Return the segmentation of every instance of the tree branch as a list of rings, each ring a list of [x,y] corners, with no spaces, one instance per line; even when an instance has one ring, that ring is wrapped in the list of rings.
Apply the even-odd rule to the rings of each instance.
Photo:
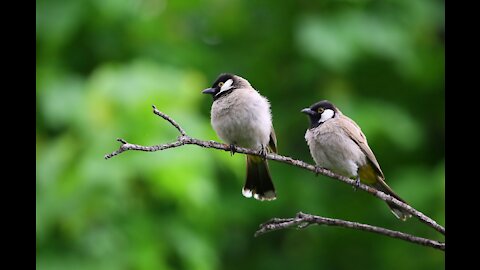
[[[398,200],[393,197],[365,184],[361,183],[357,185],[354,180],[344,176],[336,174],[327,169],[318,167],[307,163],[303,161],[294,159],[290,157],[279,155],[275,153],[267,153],[265,159],[273,160],[308,170],[315,173],[316,175],[321,174],[340,181],[365,191],[386,202],[390,202],[407,211],[421,221],[444,235],[445,233],[445,228],[435,222],[435,221],[409,205]],[[180,135],[175,142],[151,146],[146,146],[131,144],[123,139],[116,139],[122,144],[118,150],[104,156],[105,160],[129,150],[155,152],[190,144],[206,148],[210,148],[227,151],[231,150],[229,145],[224,144],[213,141],[204,141],[193,138],[187,135],[183,128],[167,115],[157,110],[156,106],[152,106],[154,114],[158,115],[173,125],[179,131]],[[236,146],[234,152],[251,155],[264,156],[262,152]],[[282,228],[287,225],[291,224],[291,227],[298,224],[291,220],[290,223],[280,223],[285,225],[274,227],[277,228]],[[312,223],[317,223],[319,219],[332,220],[321,217]]]
[[[284,219],[274,218],[267,222],[259,226],[260,228],[255,234],[256,237],[271,231],[295,227],[301,229],[305,228],[311,225],[320,225],[335,226],[360,230],[379,234],[394,238],[401,239],[405,241],[434,248],[444,251],[445,249],[445,243],[440,242],[433,240],[415,236],[408,234],[383,228],[365,224],[342,220],[329,218],[307,214],[301,212],[294,218],[290,218]]]
[[[167,115],[161,112],[157,109],[155,105],[152,105],[153,109],[153,112],[157,115],[161,117],[169,122],[179,131],[182,136],[186,136],[186,133],[180,125],[175,122],[177,121],[175,121]]]

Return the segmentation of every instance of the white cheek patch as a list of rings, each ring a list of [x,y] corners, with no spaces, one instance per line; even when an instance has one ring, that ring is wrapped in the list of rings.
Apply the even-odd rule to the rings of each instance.
[[[319,121],[317,122],[322,123],[326,121],[326,120],[331,119],[334,115],[335,114],[333,110],[329,109],[326,109],[321,115],[321,117]]]
[[[226,91],[232,88],[233,81],[232,79],[228,79],[221,87],[219,93]]]

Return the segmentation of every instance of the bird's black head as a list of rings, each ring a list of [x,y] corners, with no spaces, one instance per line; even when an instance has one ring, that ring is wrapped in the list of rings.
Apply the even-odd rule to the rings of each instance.
[[[336,107],[330,102],[326,100],[324,100],[316,103],[312,105],[308,108],[301,110],[301,112],[306,114],[309,116],[310,124],[310,128],[314,128],[320,125],[326,121],[335,117],[338,113],[338,111]]]
[[[227,73],[223,73],[216,79],[211,88],[208,88],[202,91],[202,93],[207,94],[211,94],[214,100],[215,100],[230,93],[234,90],[240,88],[247,87],[251,87],[248,81],[236,75],[231,74]]]

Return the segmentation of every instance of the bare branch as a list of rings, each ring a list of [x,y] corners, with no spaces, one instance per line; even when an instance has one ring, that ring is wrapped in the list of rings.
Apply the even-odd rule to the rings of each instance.
[[[275,153],[267,153],[265,157],[262,152],[236,146],[236,153],[248,154],[249,155],[263,156],[267,159],[277,161],[308,170],[316,174],[321,174],[340,181],[365,191],[384,201],[394,204],[410,213],[422,222],[433,228],[439,232],[445,235],[445,228],[438,224],[432,219],[415,209],[409,205],[398,200],[393,197],[363,183],[356,184],[355,181],[347,177],[333,173],[329,170],[312,165],[300,160],[297,160],[287,156],[279,155]],[[154,113],[171,123],[181,134],[175,142],[151,146],[146,146],[131,144],[121,138],[116,140],[122,143],[118,150],[104,156],[105,160],[129,150],[140,151],[155,152],[190,144],[206,148],[210,148],[227,151],[230,151],[230,146],[225,144],[220,143],[213,141],[204,141],[189,137],[186,133],[183,128],[167,115],[157,110],[153,105]],[[312,223],[318,222],[296,222],[296,220],[283,220],[275,228],[280,229],[286,227],[295,226],[307,226]]]
[[[141,151],[152,152],[164,150],[177,147],[184,145],[180,140],[181,137],[179,137],[179,141],[167,144],[158,145],[147,147],[149,146],[143,146],[129,143],[123,139],[118,139],[116,140],[122,143],[122,144],[119,149],[111,153],[104,156],[105,159],[109,159],[123,152],[130,150]]]
[[[153,112],[157,115],[161,117],[169,122],[180,132],[182,136],[186,136],[186,132],[175,122],[177,121],[175,121],[167,115],[161,112],[157,109],[155,105],[152,105],[153,109]]]
[[[272,231],[295,227],[301,229],[311,225],[322,225],[343,227],[348,228],[371,232],[394,238],[401,239],[405,241],[434,248],[444,251],[445,249],[445,243],[412,235],[375,226],[354,222],[329,218],[307,214],[301,212],[294,218],[289,218],[283,219],[275,218],[259,226],[261,228],[255,233],[255,237]]]

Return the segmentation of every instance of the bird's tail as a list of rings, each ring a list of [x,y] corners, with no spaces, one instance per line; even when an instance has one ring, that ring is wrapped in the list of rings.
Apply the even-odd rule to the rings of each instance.
[[[276,200],[276,195],[275,190],[269,171],[267,160],[260,157],[251,155],[247,155],[247,170],[246,181],[244,186],[242,190],[243,195],[248,198],[253,197],[258,200]]]
[[[402,202],[407,203],[397,195],[383,180],[379,178],[378,180],[373,186],[377,189],[393,197]],[[411,217],[411,214],[405,210],[401,208],[400,208],[394,204],[387,202],[387,203],[390,208],[392,213],[399,219],[403,221],[407,220],[406,219]]]

